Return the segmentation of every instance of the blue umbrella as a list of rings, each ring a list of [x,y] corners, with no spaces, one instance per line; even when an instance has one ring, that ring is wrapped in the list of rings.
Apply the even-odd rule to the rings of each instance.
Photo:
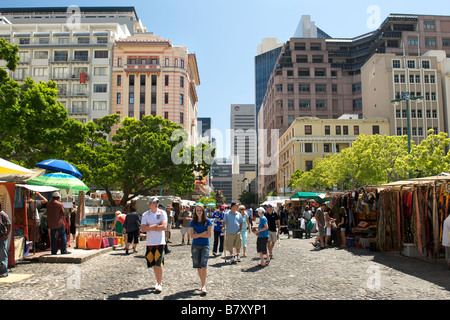
[[[61,160],[53,159],[49,159],[36,164],[36,167],[69,174],[78,178],[82,178],[82,174],[78,171],[78,169],[71,164],[65,161]]]

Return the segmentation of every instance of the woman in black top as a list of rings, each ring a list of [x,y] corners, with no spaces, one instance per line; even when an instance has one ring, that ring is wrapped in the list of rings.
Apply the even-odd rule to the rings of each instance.
[[[141,218],[138,212],[137,211],[135,203],[130,204],[130,213],[127,214],[123,226],[126,231],[127,236],[126,253],[127,254],[128,254],[129,246],[132,241],[133,243],[133,252],[137,252],[136,248],[139,241],[139,237],[141,222]]]

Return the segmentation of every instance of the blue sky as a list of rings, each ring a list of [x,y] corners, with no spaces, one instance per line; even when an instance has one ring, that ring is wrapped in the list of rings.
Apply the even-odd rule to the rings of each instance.
[[[333,37],[354,37],[372,31],[375,24],[382,22],[391,13],[450,15],[450,9],[446,1],[427,0],[393,1],[378,0],[362,1],[342,1],[246,0],[174,0],[156,1],[132,0],[124,1],[114,0],[104,1],[100,0],[94,1],[77,0],[67,1],[25,1],[17,0],[11,5],[0,4],[4,7],[17,7],[54,6],[63,7],[71,5],[84,6],[135,6],[138,15],[148,30],[159,36],[172,40],[174,45],[186,45],[190,53],[196,53],[199,69],[201,84],[198,88],[199,101],[198,106],[198,117],[212,117],[212,127],[221,131],[225,142],[230,139],[225,136],[225,131],[230,125],[229,111],[231,104],[255,104],[254,75],[254,58],[257,53],[257,47],[266,36],[276,38],[285,43],[294,33],[302,15],[310,15],[317,26]]]

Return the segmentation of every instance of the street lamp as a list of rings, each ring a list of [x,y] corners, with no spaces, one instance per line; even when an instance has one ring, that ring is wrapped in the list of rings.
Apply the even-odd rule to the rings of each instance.
[[[391,100],[391,102],[395,104],[397,102],[406,101],[407,124],[408,147],[408,154],[410,154],[411,150],[411,138],[410,111],[409,100],[420,100],[424,98],[423,96],[418,96],[412,97],[410,96],[410,92],[402,92],[401,94],[401,98],[399,99]],[[412,173],[413,172],[409,171],[409,178],[412,179]]]
[[[283,195],[286,196],[286,174],[284,170],[280,168],[278,169],[283,173],[284,187],[283,191]]]

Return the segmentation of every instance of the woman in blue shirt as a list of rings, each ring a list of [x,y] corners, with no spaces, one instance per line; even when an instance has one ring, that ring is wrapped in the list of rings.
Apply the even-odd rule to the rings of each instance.
[[[193,267],[197,268],[200,279],[202,285],[200,289],[201,293],[206,295],[206,290],[207,264],[209,256],[210,246],[210,239],[212,232],[212,225],[211,220],[207,218],[205,209],[202,205],[197,205],[194,210],[193,220],[191,220],[190,225],[190,233],[192,241],[191,251],[193,263]]]
[[[258,228],[254,227],[254,233],[258,236],[257,241],[257,251],[260,255],[261,262],[256,266],[260,266],[265,267],[270,261],[269,254],[267,248],[267,244],[269,236],[268,225],[268,219],[264,216],[265,210],[261,207],[257,209],[258,215],[260,219]],[[264,260],[264,255],[266,255],[266,263]]]

